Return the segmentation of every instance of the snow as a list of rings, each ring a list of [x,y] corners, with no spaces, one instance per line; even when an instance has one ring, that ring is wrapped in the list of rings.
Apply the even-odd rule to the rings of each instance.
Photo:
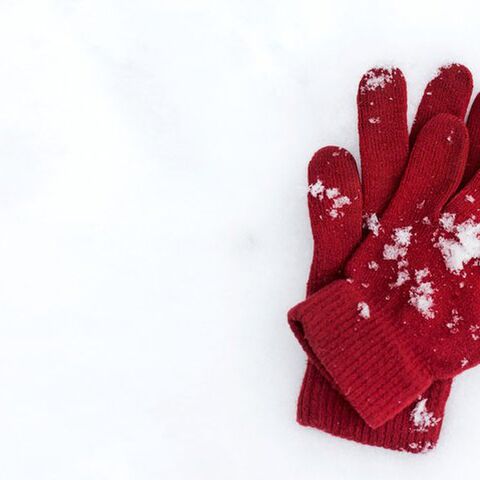
[[[411,239],[411,232],[412,228],[413,227],[409,226],[408,227],[398,228],[394,230],[394,233],[393,238],[396,244],[402,247],[407,247],[410,245]]]
[[[416,285],[410,287],[409,294],[409,304],[416,308],[422,315],[425,319],[431,319],[435,317],[435,314],[433,310],[434,302],[434,297],[433,297],[435,290],[432,281],[426,281],[425,279],[431,275],[428,268],[415,271],[415,277]]]
[[[377,271],[379,269],[379,265],[378,263],[374,261],[370,261],[369,263],[368,261],[368,268],[372,270]]]
[[[383,257],[386,260],[395,260],[402,261],[405,257],[408,251],[411,239],[411,234],[412,226],[407,226],[409,227],[396,228],[393,233],[391,237],[394,242],[393,244],[387,244],[384,246]]]
[[[455,215],[450,213],[444,213],[440,220],[442,231],[437,240],[435,246],[440,249],[447,269],[454,274],[459,275],[471,260],[480,258],[480,223],[475,222],[473,219],[469,219],[459,224],[455,223]]]
[[[408,248],[411,242],[412,230],[412,226],[407,226],[394,229],[393,233],[391,236],[393,243],[384,245],[383,256],[384,259],[390,261],[397,261],[397,277],[395,282],[389,284],[390,288],[398,288],[407,282],[410,278],[410,274],[407,269],[408,265],[408,261],[406,257],[408,252]]]
[[[342,208],[351,204],[350,198],[344,195],[342,195],[339,189],[335,187],[331,187],[327,188],[321,180],[317,179],[315,183],[309,185],[308,190],[311,195],[321,201],[328,201],[325,199],[331,200],[327,209],[328,215],[333,219],[335,219],[343,216]]]
[[[394,283],[389,284],[390,289],[391,288],[397,288],[403,285],[409,280],[410,280],[410,275],[408,271],[406,270],[398,270],[397,274],[397,278]]]
[[[360,317],[364,319],[369,319],[370,317],[370,309],[369,305],[365,302],[359,302],[357,308],[358,306],[358,312]]]
[[[415,430],[419,431],[424,432],[428,431],[431,427],[435,426],[439,421],[439,419],[435,418],[432,412],[427,411],[426,406],[427,400],[428,399],[424,398],[419,400],[412,411],[411,415],[411,419],[414,425]]]
[[[363,219],[364,221],[364,227],[368,230],[372,232],[374,236],[378,236],[381,226],[378,217],[376,213],[372,213],[368,214],[365,214]]]
[[[307,361],[287,325],[285,311],[302,298],[311,260],[312,242],[305,195],[307,162],[323,145],[342,145],[358,157],[356,90],[361,74],[373,65],[400,65],[408,81],[410,123],[425,85],[440,64],[457,60],[470,64],[479,86],[478,3],[459,0],[384,2],[205,0],[80,0],[19,0],[1,2],[0,177],[0,357],[0,471],[5,480],[207,480],[230,479],[371,480],[478,479],[480,369],[470,369],[455,379],[437,448],[420,457],[358,444],[295,423],[296,399]],[[419,451],[426,443],[415,439]]]
[[[446,323],[446,326],[452,334],[455,334],[459,332],[459,324],[463,319],[463,317],[459,314],[457,309],[452,309],[451,315],[451,319],[450,321]]]
[[[479,340],[480,338],[480,325],[474,324],[469,327],[469,329],[471,333],[471,338],[475,341]]]
[[[426,453],[430,451],[434,448],[435,448],[435,444],[433,442],[426,440],[428,441],[410,442],[409,447],[410,451],[414,451],[422,453]]]
[[[325,188],[323,184],[319,179],[315,183],[309,186],[309,192],[312,196],[316,198],[323,199],[324,191],[325,193]]]
[[[436,418],[432,412],[427,410],[427,403],[428,399],[420,397],[417,403],[415,404],[410,417],[413,424],[415,430],[421,432],[426,432],[433,427],[437,425],[441,418]]]
[[[340,192],[338,188],[328,188],[325,193],[326,193],[327,198],[332,199],[336,198],[336,197],[340,196]]]
[[[453,231],[455,222],[456,216],[454,213],[446,212],[445,211],[440,218],[439,222],[441,226],[445,231],[449,232]]]
[[[391,83],[393,79],[393,73],[392,68],[386,68],[379,71],[369,71],[367,75],[367,79],[362,90],[373,91],[380,88],[384,88],[387,83]]]
[[[333,207],[332,211],[337,211],[347,205],[351,205],[351,200],[346,196],[339,196],[334,198]]]

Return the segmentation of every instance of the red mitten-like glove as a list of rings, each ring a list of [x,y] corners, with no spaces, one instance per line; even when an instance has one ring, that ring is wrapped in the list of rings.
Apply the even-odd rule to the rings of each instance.
[[[464,124],[454,116],[444,114],[431,119],[419,134],[402,181],[380,224],[359,247],[345,269],[347,279],[334,281],[289,311],[289,322],[315,365],[326,369],[338,388],[369,425],[374,428],[380,426],[410,404],[437,379],[446,379],[480,362],[480,310],[478,287],[480,276],[480,224],[476,221],[480,210],[480,175],[476,175],[470,183],[449,201],[462,179],[468,151],[468,135]]]
[[[348,152],[337,147],[326,147],[316,153],[309,165],[309,210],[314,243],[314,252],[307,290],[308,297],[336,278],[361,238],[362,213],[370,218],[370,226],[374,228],[376,215],[380,214],[392,195],[408,159],[408,140],[406,113],[406,83],[399,69],[373,69],[364,75],[359,85],[358,98],[359,131],[364,198],[362,203],[361,188],[354,160]],[[347,401],[327,380],[328,374],[309,361],[298,401],[297,420],[303,425],[315,427],[338,436],[364,443],[393,449],[420,452],[433,447],[439,436],[445,405],[450,389],[450,380],[436,382],[423,396],[378,429],[370,428]],[[462,65],[451,65],[441,69],[436,77],[427,85],[417,113],[410,137],[411,144],[422,126],[433,116],[441,112],[448,112],[463,119],[467,108],[472,88],[471,73]],[[475,101],[468,123],[472,138],[479,138],[480,112],[480,101]],[[469,172],[476,167],[480,158],[478,149],[471,149]],[[333,208],[342,203],[341,197],[346,197],[349,201],[339,208]],[[320,187],[318,181],[325,187],[324,193],[314,191]]]

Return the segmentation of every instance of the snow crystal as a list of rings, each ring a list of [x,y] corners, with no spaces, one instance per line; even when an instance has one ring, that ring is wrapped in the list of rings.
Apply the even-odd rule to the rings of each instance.
[[[386,84],[392,82],[393,78],[392,67],[387,69],[383,69],[379,71],[370,70],[366,75],[367,79],[364,86],[362,88],[362,92],[366,90],[369,91],[373,91],[379,88],[384,88]]]
[[[407,269],[408,263],[406,257],[411,240],[411,226],[406,226],[408,227],[396,228],[391,237],[394,242],[393,244],[388,244],[384,245],[383,258],[387,260],[397,261],[397,278],[395,282],[390,284],[390,288],[394,288],[399,287],[405,283],[410,279],[410,275]]]
[[[430,441],[426,441],[423,445],[421,442],[412,442],[408,445],[412,452],[413,451],[423,453],[425,453],[431,450],[435,447],[435,443],[434,443]]]
[[[399,251],[399,249],[396,245],[392,245],[388,244],[390,245],[385,245],[384,248],[383,256],[385,260],[396,260],[398,257],[406,254],[406,252],[404,249]]]
[[[463,320],[463,317],[461,317],[456,309],[453,309],[451,313],[452,313],[452,317],[450,321],[446,323],[446,327],[449,329],[452,334],[454,334],[458,333],[458,326],[459,322]]]
[[[434,417],[433,412],[429,412],[426,407],[427,399],[419,397],[419,399],[412,411],[410,417],[414,425],[416,431],[422,432],[426,432],[432,427],[436,426],[441,419]]]
[[[357,306],[359,316],[365,319],[371,318],[370,317],[370,310],[369,305],[365,302],[359,302]]]
[[[424,318],[429,319],[434,318],[435,315],[432,309],[434,303],[433,298],[434,289],[431,281],[424,281],[427,276],[430,275],[428,268],[424,269],[415,271],[415,278],[417,285],[410,288],[409,293],[409,304],[416,308],[421,313]]]
[[[351,203],[350,199],[346,196],[339,196],[334,199],[334,208],[338,209],[344,207],[342,206],[348,205]]]
[[[309,185],[308,190],[311,195],[315,198],[318,198],[321,202],[326,198],[332,201],[331,207],[327,209],[327,212],[330,217],[334,219],[343,216],[343,212],[339,212],[344,206],[352,204],[349,197],[342,195],[339,189],[334,187],[330,188],[326,188],[322,181],[318,179],[314,184]]]
[[[379,267],[378,263],[374,261],[370,261],[369,263],[368,261],[368,268],[371,270],[377,271],[379,268]]]
[[[318,179],[315,183],[310,185],[309,188],[309,192],[313,197],[323,199],[323,195],[325,190],[323,183],[319,180]]]
[[[455,238],[448,237],[442,234],[435,245],[441,252],[448,270],[456,275],[460,274],[464,267],[470,260],[480,258],[480,224],[475,222],[471,219],[457,225],[455,225],[455,214],[445,213],[440,220],[440,225],[446,233],[451,233]]]
[[[475,202],[475,198],[471,195],[466,195],[465,197],[465,201],[470,202],[468,203],[473,203]]]
[[[408,267],[408,261],[405,259],[400,259],[397,264],[399,269],[402,269]]]
[[[439,221],[440,225],[442,226],[445,231],[449,232],[453,231],[456,215],[453,213],[449,213],[445,212],[447,213],[443,213]]]
[[[402,259],[406,256],[411,239],[411,232],[412,226],[407,226],[409,227],[396,228],[391,238],[394,240],[394,244],[388,244],[384,246],[383,256],[385,260],[395,260]]]
[[[411,231],[412,227],[410,225],[409,227],[399,228],[395,229],[393,237],[396,243],[403,246],[408,246],[410,245],[411,235]]]
[[[390,288],[394,288],[399,287],[406,283],[410,279],[410,275],[408,271],[406,270],[399,270],[397,274],[397,278],[395,282],[390,284],[389,285]]]
[[[351,202],[349,198],[345,196],[343,196],[334,200],[333,208],[329,210],[329,214],[331,218],[338,218],[339,216],[343,216],[343,212],[339,212],[339,209],[346,205],[349,205]]]
[[[372,117],[368,119],[369,123],[372,124],[377,124],[381,122],[380,117]]]
[[[339,196],[340,194],[338,188],[329,188],[325,191],[327,198],[332,199],[333,199]]]
[[[480,327],[478,324],[474,324],[476,325],[471,325],[469,329],[470,330],[472,339],[476,341],[480,339],[480,333],[479,335]]]
[[[469,362],[470,361],[466,358],[463,358],[461,361],[461,367],[464,368]]]
[[[372,232],[374,236],[378,236],[379,235],[379,231],[381,226],[378,218],[376,213],[373,213],[369,214],[365,214],[364,217],[364,227]]]

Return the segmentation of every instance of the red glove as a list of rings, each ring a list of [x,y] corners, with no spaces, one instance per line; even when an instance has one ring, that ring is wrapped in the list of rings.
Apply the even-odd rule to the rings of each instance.
[[[380,428],[371,429],[339,392],[331,386],[322,367],[317,368],[309,361],[298,401],[297,420],[303,425],[315,427],[338,436],[364,443],[393,449],[417,452],[432,448],[438,439],[445,405],[450,389],[450,380],[436,382],[423,397]],[[376,69],[366,73],[360,82],[358,96],[360,148],[362,156],[362,175],[364,182],[364,193],[363,209],[370,213],[382,211],[398,181],[408,157],[408,143],[406,113],[406,88],[403,76],[399,70],[388,71]],[[309,194],[310,217],[314,241],[314,253],[306,295],[310,295],[335,278],[361,237],[361,201],[355,201],[338,210],[339,215],[334,218],[330,215],[332,200]],[[453,65],[441,69],[438,75],[427,87],[418,110],[410,138],[410,144],[427,120],[439,112],[448,112],[464,118],[472,88],[471,74],[464,66]],[[336,186],[347,198],[360,200],[360,185],[354,160],[348,153],[335,147],[327,147],[316,153],[309,166],[309,183],[314,186],[320,178],[326,186]],[[479,139],[480,103],[476,101],[468,122],[474,138]],[[470,172],[477,167],[479,147],[472,151]],[[379,116],[390,119],[388,125],[383,121],[381,130],[375,120]],[[416,421],[420,411],[424,413],[422,422]]]
[[[452,115],[442,114],[429,121],[419,135],[400,185],[382,220],[378,232],[372,232],[357,250],[345,268],[346,280],[337,280],[323,288],[289,312],[289,321],[304,334],[304,344],[312,359],[327,370],[341,391],[368,424],[374,428],[380,426],[408,405],[427,389],[434,380],[449,378],[480,362],[480,324],[480,305],[478,296],[480,245],[480,225],[477,220],[480,204],[480,173],[450,200],[461,181],[468,154],[468,133],[463,123]]]

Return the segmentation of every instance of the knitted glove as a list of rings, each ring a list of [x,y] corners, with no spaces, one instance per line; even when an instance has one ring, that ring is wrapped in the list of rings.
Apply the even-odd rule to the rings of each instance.
[[[445,404],[450,390],[450,380],[436,382],[425,395],[380,428],[371,429],[339,392],[331,386],[324,373],[308,362],[298,402],[297,421],[302,425],[315,427],[337,436],[367,444],[414,452],[421,452],[431,448],[436,444],[440,432]],[[406,85],[400,70],[373,69],[364,75],[359,85],[358,100],[360,146],[362,157],[362,175],[365,185],[363,208],[369,212],[370,226],[375,227],[373,212],[381,212],[397,182],[407,160],[408,146],[406,119]],[[314,245],[314,253],[307,289],[307,297],[336,277],[361,237],[361,202],[356,201],[343,207],[335,218],[330,215],[331,203],[309,193],[309,206]],[[442,68],[426,88],[418,110],[410,138],[410,144],[427,120],[437,113],[448,112],[461,118],[465,115],[472,88],[472,79],[469,70],[459,64]],[[353,159],[347,152],[336,147],[326,147],[317,152],[309,165],[309,182],[312,187],[320,178],[326,186],[333,185],[348,198],[360,199],[361,195],[357,171]],[[480,102],[475,102],[469,118],[469,128],[473,133],[472,137],[480,140]],[[389,124],[381,129],[372,127],[372,120],[379,116],[389,119]],[[480,156],[478,147],[471,150],[470,172],[476,167]],[[418,422],[419,411],[424,412],[425,421]],[[376,185],[385,185],[380,190]]]
[[[462,122],[452,115],[442,114],[429,121],[419,135],[400,185],[377,230],[371,233],[358,249],[345,268],[346,280],[337,280],[323,288],[289,312],[289,321],[303,336],[303,343],[312,360],[326,368],[340,390],[370,426],[378,427],[407,406],[430,386],[434,380],[449,378],[480,362],[480,326],[476,323],[480,313],[478,294],[480,246],[480,225],[476,220],[480,205],[480,174],[476,175],[463,189],[450,200],[461,181],[468,154],[468,133]]]

